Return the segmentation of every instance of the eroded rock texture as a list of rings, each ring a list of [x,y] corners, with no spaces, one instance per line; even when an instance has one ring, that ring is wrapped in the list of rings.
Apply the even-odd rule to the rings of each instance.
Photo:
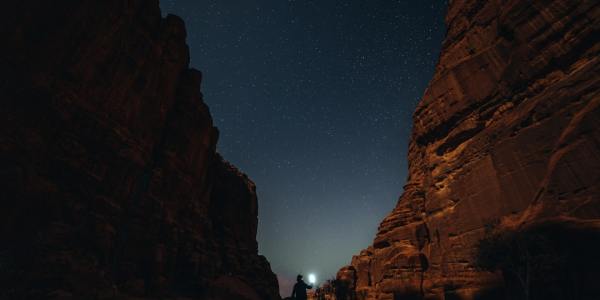
[[[254,183],[214,153],[218,134],[199,90],[201,79],[200,72],[187,68],[189,60],[184,23],[175,16],[161,17],[157,0],[49,1],[24,0],[5,3],[6,14],[0,21],[3,45],[0,49],[0,195],[0,299],[171,299],[279,299],[277,281],[265,258],[256,253],[257,204]]]
[[[597,1],[522,1],[451,0],[446,19],[448,30],[436,72],[414,114],[414,128],[409,150],[409,180],[395,209],[382,221],[373,244],[352,259],[351,265],[340,272],[344,278],[356,277],[353,297],[360,299],[489,299],[503,296],[504,283],[500,275],[476,271],[473,265],[475,243],[483,236],[485,225],[499,219],[505,227],[519,228],[552,219],[553,224],[570,228],[581,222],[596,240],[568,239],[564,243],[580,242],[576,247],[589,247],[581,255],[598,246],[600,211],[600,78],[599,48],[600,6]],[[592,282],[599,277],[597,268],[595,274],[584,274],[579,291],[597,289]],[[587,258],[590,264],[598,266],[596,255]]]

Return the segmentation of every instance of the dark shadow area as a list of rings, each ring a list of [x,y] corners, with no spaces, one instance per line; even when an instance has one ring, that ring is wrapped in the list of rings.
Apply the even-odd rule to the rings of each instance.
[[[494,287],[490,288],[487,288],[477,292],[473,299],[476,300],[502,300],[509,299],[511,298],[506,298],[504,287]],[[446,300],[448,299],[447,297]]]
[[[476,263],[479,268],[490,271],[502,271],[505,282],[505,299],[526,300],[534,299],[555,300],[572,300],[597,299],[600,292],[598,281],[600,277],[600,261],[597,256],[600,251],[600,233],[594,223],[572,222],[558,220],[534,224],[517,231],[508,231],[496,226],[490,228],[478,245],[477,250]],[[478,299],[494,299],[493,294],[487,295],[481,295]]]
[[[394,294],[394,300],[422,300],[423,298],[421,295],[421,293],[417,291],[412,291],[410,292],[402,292],[404,293],[396,292]]]

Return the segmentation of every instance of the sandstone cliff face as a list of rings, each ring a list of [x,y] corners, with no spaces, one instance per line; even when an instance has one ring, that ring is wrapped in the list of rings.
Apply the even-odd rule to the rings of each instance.
[[[448,31],[435,74],[414,114],[413,134],[409,149],[409,179],[395,209],[382,221],[373,244],[352,259],[351,265],[338,272],[338,279],[350,278],[350,286],[356,286],[353,296],[359,299],[488,299],[496,287],[502,293],[503,283],[498,274],[479,272],[473,267],[474,247],[483,234],[485,225],[499,219],[505,227],[521,228],[525,225],[552,219],[557,224],[583,224],[598,238],[600,215],[600,82],[599,50],[600,6],[597,1],[516,1],[450,0],[447,18]],[[586,243],[598,248],[598,240],[580,240],[576,247],[591,249]],[[591,280],[582,289],[595,289]],[[590,263],[597,267],[597,258],[588,257]]]
[[[138,0],[76,1],[27,1],[5,3],[7,13],[0,22],[4,43],[0,50],[0,180],[1,184],[0,233],[0,299],[95,299],[112,298],[275,299],[279,299],[277,281],[265,258],[256,253],[257,204],[254,183],[214,153],[218,135],[200,92],[201,73],[190,69],[183,22],[175,16],[161,17],[157,1]]]

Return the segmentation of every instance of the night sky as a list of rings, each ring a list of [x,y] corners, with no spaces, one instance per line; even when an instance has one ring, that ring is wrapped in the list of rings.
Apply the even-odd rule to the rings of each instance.
[[[192,67],[202,70],[204,77],[202,89],[216,125],[220,130],[219,152],[248,175],[257,185],[259,201],[259,252],[267,257],[280,280],[282,296],[288,296],[291,290],[290,284],[297,274],[315,272],[319,282],[334,276],[340,267],[349,263],[352,256],[372,242],[379,223],[395,206],[407,173],[407,146],[410,135],[411,115],[433,73],[445,31],[443,20],[447,3],[442,0],[393,1],[389,0],[256,0],[161,0],[162,14],[176,14],[184,19],[187,27]]]

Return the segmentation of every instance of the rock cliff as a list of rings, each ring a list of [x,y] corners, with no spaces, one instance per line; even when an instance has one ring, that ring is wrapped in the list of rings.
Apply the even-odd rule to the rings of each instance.
[[[218,134],[200,92],[201,73],[188,68],[189,57],[184,23],[174,15],[162,19],[157,0],[50,1],[26,0],[3,3],[6,13],[0,22],[4,42],[0,50],[0,197],[0,299],[279,299],[277,281],[266,259],[256,253],[257,203],[254,184],[234,167],[223,161],[215,151]]]
[[[555,284],[542,287],[552,293],[534,295],[531,299],[589,299],[585,295],[599,295],[593,279],[600,277],[598,261],[592,253],[600,250],[600,117],[600,55],[600,4],[596,1],[520,1],[450,0],[446,20],[448,29],[435,74],[415,112],[412,138],[409,148],[409,179],[396,207],[381,223],[373,244],[352,259],[351,265],[341,269],[338,278],[354,289],[348,296],[357,299],[488,299],[509,297],[508,286],[499,273],[481,272],[474,265],[476,246],[485,233],[486,224],[498,223],[501,230],[527,231],[531,228],[550,226],[548,232],[557,244],[570,244],[574,250],[565,255],[576,282],[575,289],[583,294],[578,298],[565,291],[567,284]],[[568,272],[554,269],[548,272]]]

